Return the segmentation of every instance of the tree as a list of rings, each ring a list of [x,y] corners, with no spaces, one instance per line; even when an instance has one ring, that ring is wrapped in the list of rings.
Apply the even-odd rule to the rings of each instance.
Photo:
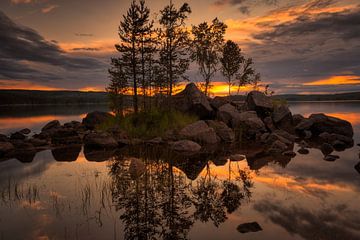
[[[201,23],[197,26],[192,26],[193,42],[193,50],[192,57],[198,64],[200,73],[205,81],[205,95],[208,95],[208,92],[210,85],[211,78],[213,77],[217,70],[217,66],[219,61],[221,49],[224,43],[224,36],[227,26],[222,22],[215,18],[210,25],[206,22]]]
[[[178,11],[170,0],[170,4],[160,11],[160,17],[159,21],[161,28],[159,31],[159,35],[161,40],[160,59],[159,63],[163,66],[162,67],[166,74],[168,89],[168,95],[171,96],[175,85],[184,75],[189,66],[190,61],[188,57],[189,47],[189,34],[185,27],[185,21],[191,12],[190,6],[186,3],[181,6]]]
[[[241,50],[238,45],[234,42],[230,40],[228,40],[225,45],[222,52],[222,57],[220,58],[221,66],[221,71],[224,77],[226,77],[229,89],[229,97],[231,94],[231,86],[233,85],[234,77],[239,71],[242,63],[243,63],[244,59],[242,55]]]
[[[252,58],[248,58],[243,61],[240,72],[236,75],[236,79],[238,80],[238,93],[239,93],[241,86],[245,86],[245,85],[253,83],[253,82],[256,77],[255,70],[253,67],[253,62]]]
[[[123,115],[124,101],[124,97],[126,93],[127,93],[129,88],[128,83],[119,58],[112,58],[111,61],[111,67],[108,71],[110,76],[110,83],[106,90],[109,94],[110,102],[110,107],[116,114],[121,116]]]
[[[152,64],[154,56],[152,55],[155,53],[156,49],[154,36],[154,32],[153,28],[154,22],[150,18],[150,9],[145,6],[145,1],[141,0],[138,9],[139,15],[139,19],[141,22],[138,29],[139,33],[140,52],[141,72],[141,82],[140,82],[142,90],[143,98],[143,104],[144,110],[146,107],[146,97],[150,87],[152,79]]]
[[[141,40],[141,30],[145,28],[148,20],[148,16],[146,12],[141,12],[141,2],[139,6],[134,0],[128,10],[126,15],[124,15],[119,27],[118,32],[121,42],[121,43],[115,45],[116,49],[123,55],[120,58],[124,71],[127,78],[132,79],[133,101],[134,111],[138,112],[138,71],[140,63],[138,53]]]

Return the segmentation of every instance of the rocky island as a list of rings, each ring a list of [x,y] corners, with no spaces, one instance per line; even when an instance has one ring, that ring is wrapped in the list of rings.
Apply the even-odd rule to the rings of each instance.
[[[57,119],[46,124],[39,133],[31,134],[31,129],[25,129],[8,135],[0,135],[0,157],[2,161],[12,158],[16,158],[23,162],[31,162],[37,152],[51,149],[55,159],[75,160],[83,145],[87,160],[101,161],[109,158],[113,154],[125,147],[144,147],[149,148],[159,146],[179,156],[183,156],[182,161],[191,161],[205,155],[216,155],[215,161],[223,162],[228,159],[239,160],[247,159],[251,169],[257,169],[271,161],[275,161],[285,164],[298,154],[307,154],[310,148],[316,148],[322,151],[325,161],[334,161],[339,157],[331,153],[335,151],[342,151],[354,145],[352,125],[347,121],[320,113],[313,114],[308,117],[297,114],[293,115],[286,104],[274,102],[273,99],[258,91],[253,91],[248,94],[245,102],[234,102],[222,97],[208,98],[191,82],[184,90],[171,99],[172,106],[179,112],[195,115],[198,120],[180,129],[171,129],[164,134],[151,139],[130,137],[126,130],[113,126],[102,131],[97,127],[115,116],[109,113],[96,111],[89,113],[81,122],[73,121],[61,125]],[[300,147],[295,152],[295,142]]]

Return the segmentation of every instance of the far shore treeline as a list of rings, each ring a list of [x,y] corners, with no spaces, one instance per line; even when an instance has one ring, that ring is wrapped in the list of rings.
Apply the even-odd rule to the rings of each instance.
[[[120,41],[115,46],[120,55],[111,59],[111,67],[109,71],[111,81],[107,89],[110,95],[113,110],[118,113],[123,106],[123,95],[132,95],[134,112],[150,109],[153,104],[158,104],[158,100],[168,99],[171,103],[171,97],[176,93],[175,89],[180,82],[185,83],[191,81],[186,74],[192,62],[198,66],[198,71],[204,80],[197,85],[207,97],[211,91],[212,80],[217,72],[221,72],[229,87],[229,95],[232,86],[236,85],[239,90],[242,85],[253,84],[255,89],[259,88],[260,75],[254,69],[253,60],[244,56],[239,46],[231,40],[225,41],[224,36],[228,26],[216,17],[210,22],[203,22],[198,25],[188,26],[186,23],[191,13],[191,8],[189,4],[185,3],[178,8],[170,1],[157,15],[156,19],[151,19],[151,13],[144,0],[137,1],[133,0],[126,14],[122,17],[118,30]],[[155,96],[155,103],[152,98],[147,96]]]
[[[0,90],[0,106],[8,105],[12,106],[15,105],[71,105],[94,104],[109,104],[109,94],[105,92],[91,92],[69,91],[53,91],[31,90]],[[283,99],[289,101],[360,101],[360,92],[354,92],[350,93],[330,94],[323,94],[299,95],[295,94],[277,95],[271,97],[275,99]],[[241,95],[234,95],[230,97],[234,101],[244,101],[245,96]],[[132,96],[126,95],[124,98],[124,102],[126,106],[130,106],[132,101]]]

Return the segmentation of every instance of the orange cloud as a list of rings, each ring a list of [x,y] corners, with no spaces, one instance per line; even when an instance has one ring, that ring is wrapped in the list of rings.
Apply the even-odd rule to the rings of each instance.
[[[41,9],[42,13],[48,13],[59,7],[58,5],[52,5],[48,6],[44,8]]]
[[[64,50],[66,52],[90,52],[86,49],[91,49],[96,51],[92,51],[92,54],[96,54],[111,53],[116,52],[115,45],[119,41],[115,39],[99,39],[101,40],[97,40],[86,42],[67,42],[69,43],[63,42],[58,44],[60,48]]]
[[[48,90],[46,91],[55,90],[67,90],[63,88],[61,88],[52,87],[48,86],[39,84],[29,81],[25,80],[20,81],[8,80],[0,80],[0,89],[14,89],[33,90]]]
[[[318,80],[311,82],[305,83],[302,85],[309,86],[313,86],[332,85],[347,85],[360,84],[360,76],[350,76],[347,75],[343,76],[334,76],[324,79]]]

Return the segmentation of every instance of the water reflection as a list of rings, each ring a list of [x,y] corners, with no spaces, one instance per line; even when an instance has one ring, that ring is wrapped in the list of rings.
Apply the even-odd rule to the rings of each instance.
[[[298,155],[294,157],[264,153],[261,144],[248,146],[243,144],[232,146],[216,146],[196,155],[186,156],[174,153],[163,147],[139,147],[123,148],[117,151],[96,151],[78,145],[39,152],[33,155],[11,159],[0,163],[0,239],[240,239],[360,239],[360,221],[358,204],[360,200],[360,175],[353,167],[359,162],[358,155],[360,149],[356,146],[341,152],[335,152],[341,158],[333,162],[323,161],[323,155],[316,144],[312,145],[309,155]],[[360,124],[355,120],[360,114],[359,104],[307,104],[291,104],[292,111],[304,114],[326,110],[330,115],[340,114],[354,124],[355,144],[360,142]],[[238,226],[247,226],[255,221],[263,230],[258,232],[238,231]],[[139,174],[131,174],[131,162],[137,158],[144,166],[136,168]],[[234,154],[247,156],[243,161],[229,161],[229,156]],[[290,149],[297,153],[299,146],[296,142]],[[68,115],[69,120],[78,119],[80,115]],[[28,127],[26,123],[18,128]]]

